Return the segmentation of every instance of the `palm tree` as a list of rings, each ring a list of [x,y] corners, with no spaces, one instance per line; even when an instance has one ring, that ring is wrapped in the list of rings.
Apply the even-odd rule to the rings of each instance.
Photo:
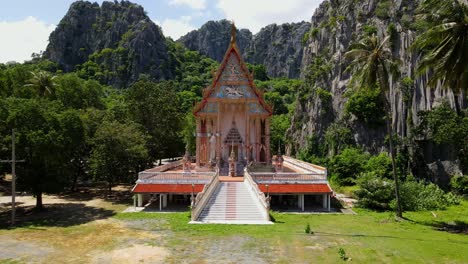
[[[431,69],[432,75],[429,81],[429,85],[435,87],[437,80],[442,80],[445,88],[452,88],[457,94],[463,90],[468,90],[468,69],[465,64],[468,60],[468,6],[466,0],[424,0],[421,4],[419,17],[429,22],[432,26],[425,32],[418,37],[414,45],[424,56],[418,66],[418,73],[424,73]]]
[[[389,77],[391,65],[394,63],[391,51],[386,44],[390,37],[388,36],[382,40],[375,35],[365,37],[359,42],[352,45],[350,50],[345,55],[346,58],[352,60],[348,68],[354,74],[351,80],[351,84],[358,83],[358,89],[379,89],[381,99],[384,104],[386,119],[387,134],[389,143],[389,148],[392,161],[392,170],[395,183],[396,213],[397,217],[402,217],[402,212],[400,199],[399,182],[396,172],[395,149],[394,149],[391,107],[386,95],[389,93]]]
[[[33,77],[27,81],[29,82],[23,86],[27,87],[31,87],[36,90],[39,96],[42,97],[46,97],[51,95],[54,93],[54,89],[56,85],[54,81],[54,79],[58,76],[54,76],[49,73],[50,72],[42,71],[38,71],[37,73],[33,72],[31,72],[32,76]]]

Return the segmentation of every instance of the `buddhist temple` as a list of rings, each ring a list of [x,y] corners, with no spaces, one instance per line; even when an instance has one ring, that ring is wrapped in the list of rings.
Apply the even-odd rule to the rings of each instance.
[[[255,86],[253,80],[253,73],[249,72],[242,58],[236,43],[236,30],[233,25],[230,43],[220,67],[214,75],[212,84],[204,90],[202,101],[195,106],[194,113],[196,120],[196,167],[209,167],[216,166],[220,168],[221,175],[227,175],[231,151],[236,167],[236,173],[232,176],[241,175],[244,167],[250,162],[266,164],[271,164],[270,143],[270,118],[272,114],[272,108],[265,103],[262,93]]]
[[[333,193],[328,183],[326,168],[281,155],[279,151],[273,156],[270,147],[270,119],[272,115],[272,108],[265,102],[262,91],[256,88],[253,81],[254,73],[247,69],[236,43],[236,27],[232,25],[231,40],[220,66],[213,74],[213,79],[210,85],[204,89],[202,101],[196,104],[193,111],[196,121],[196,151],[192,157],[188,151],[180,160],[140,172],[138,179],[133,189],[135,196],[135,207],[144,211],[157,210],[171,210],[191,208],[192,223],[261,224],[270,224],[269,209],[288,211],[331,211],[330,200]]]

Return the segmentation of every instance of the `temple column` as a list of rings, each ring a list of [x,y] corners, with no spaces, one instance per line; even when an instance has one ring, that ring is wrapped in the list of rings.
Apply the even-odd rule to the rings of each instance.
[[[270,142],[270,119],[269,117],[265,119],[265,137],[266,157],[266,161],[268,165],[271,164],[271,159]]]
[[[216,148],[216,159],[218,163],[221,159],[221,113],[223,105],[222,106],[221,102],[218,102],[218,109],[217,120],[216,127],[217,125]],[[221,164],[217,164],[218,168],[220,165]]]
[[[250,144],[250,119],[249,115],[246,115],[246,137],[245,135],[246,157],[247,163],[249,163],[251,157],[250,156],[250,148],[249,150]]]
[[[137,206],[139,207],[143,207],[143,194],[137,194]]]
[[[199,117],[197,117],[196,122],[196,166],[199,167],[200,165],[201,144],[201,121]]]
[[[207,166],[211,166],[211,134],[213,130],[212,121],[212,119],[211,118],[207,118],[207,120],[206,120],[208,125],[207,125],[206,144],[207,145],[206,150],[206,160]]]
[[[256,146],[256,152],[255,154],[257,163],[258,162],[260,162],[260,158],[261,142],[261,118],[257,117],[256,120],[255,129],[256,127],[256,140],[255,138]]]

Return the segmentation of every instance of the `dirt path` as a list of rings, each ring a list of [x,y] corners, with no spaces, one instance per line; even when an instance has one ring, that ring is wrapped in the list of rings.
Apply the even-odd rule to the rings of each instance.
[[[32,195],[20,195],[16,197],[19,228],[9,230],[5,224],[9,219],[11,207],[11,195],[0,196],[0,230],[0,263],[6,262],[45,263],[165,263],[165,259],[170,255],[170,250],[158,245],[165,234],[129,227],[122,222],[109,217],[131,205],[129,186],[118,186],[113,189],[113,195],[108,197],[105,191],[98,188],[87,188],[75,193],[56,195],[43,195],[43,202],[46,212],[33,212],[36,200]],[[29,223],[33,223],[32,227]]]

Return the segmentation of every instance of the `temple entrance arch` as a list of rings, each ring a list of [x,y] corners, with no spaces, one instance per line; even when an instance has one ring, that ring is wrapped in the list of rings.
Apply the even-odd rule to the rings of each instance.
[[[227,160],[230,155],[231,151],[234,151],[237,162],[243,161],[244,158],[242,152],[243,154],[243,139],[235,125],[235,121],[234,120],[231,128],[226,136],[223,141],[224,145],[224,149],[223,158],[225,160]]]

